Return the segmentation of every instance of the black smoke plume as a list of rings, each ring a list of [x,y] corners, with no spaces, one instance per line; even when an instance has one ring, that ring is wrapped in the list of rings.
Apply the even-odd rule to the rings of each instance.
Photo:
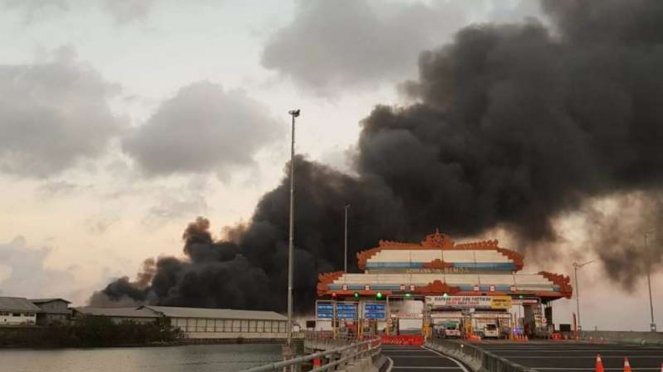
[[[542,5],[555,27],[550,30],[537,21],[506,25],[482,24],[459,30],[453,43],[421,54],[419,80],[405,83],[402,88],[418,102],[406,107],[377,106],[363,122],[355,160],[356,176],[349,176],[301,158],[296,160],[296,308],[302,312],[313,305],[318,273],[342,269],[343,205],[351,204],[350,235],[350,257],[382,238],[416,240],[437,226],[454,235],[476,234],[493,227],[506,227],[525,242],[555,242],[556,236],[550,221],[564,212],[580,210],[588,200],[640,192],[651,202],[642,225],[661,226],[660,199],[663,172],[663,3],[657,0],[602,1],[542,1]],[[287,265],[289,178],[261,199],[249,224],[232,242],[213,241],[206,219],[191,224],[184,233],[186,260],[159,258],[151,284],[143,288],[125,279],[110,284],[100,294],[115,302],[124,298],[173,305],[284,310]],[[594,237],[596,253],[614,279],[629,287],[642,271],[627,262],[661,262],[661,234],[653,234],[648,254],[633,244],[622,244],[624,239],[610,240],[607,235]]]

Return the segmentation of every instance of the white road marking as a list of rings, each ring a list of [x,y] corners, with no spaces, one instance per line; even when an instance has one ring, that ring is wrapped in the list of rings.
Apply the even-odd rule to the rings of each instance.
[[[385,372],[391,372],[391,371],[394,366],[394,361],[389,357],[387,357],[387,358],[390,363],[389,367],[387,368]]]
[[[469,372],[461,363],[456,360],[438,352],[434,350],[430,349],[425,349],[428,350],[443,357],[444,358],[451,360],[455,363],[465,372]],[[423,345],[422,348],[424,348]]]
[[[450,370],[458,370],[461,368],[455,367],[443,367],[425,366],[395,366],[394,369],[431,369]]]
[[[437,356],[432,356],[428,355],[422,356],[401,355],[393,355],[393,354],[389,356],[393,358],[409,358],[407,359],[416,358],[423,358],[421,359],[428,358],[440,358]]]

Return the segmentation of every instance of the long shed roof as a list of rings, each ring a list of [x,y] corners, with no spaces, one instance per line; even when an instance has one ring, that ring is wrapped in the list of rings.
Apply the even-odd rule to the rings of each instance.
[[[138,309],[149,309],[170,318],[202,318],[225,319],[260,320],[266,320],[287,321],[287,317],[278,313],[270,311],[239,310],[225,309],[197,308],[158,306],[144,306]]]
[[[22,311],[37,312],[41,312],[40,308],[25,298],[17,297],[0,297],[0,310],[7,311]]]
[[[78,307],[73,309],[79,313],[86,315],[97,316],[103,316],[119,318],[158,318],[161,316],[149,310],[143,308],[129,307],[108,308],[92,307]]]

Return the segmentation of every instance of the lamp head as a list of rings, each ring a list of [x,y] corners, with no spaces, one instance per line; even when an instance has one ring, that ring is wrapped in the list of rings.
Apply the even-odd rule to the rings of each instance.
[[[300,114],[300,109],[295,109],[297,110],[290,110],[288,113],[294,117],[298,117]]]

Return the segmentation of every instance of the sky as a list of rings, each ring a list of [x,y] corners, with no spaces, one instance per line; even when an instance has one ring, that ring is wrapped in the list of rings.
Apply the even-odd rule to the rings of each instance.
[[[154,0],[0,0],[0,149],[0,294],[30,297],[65,297],[82,306],[93,292],[121,275],[133,277],[145,258],[182,254],[182,230],[199,215],[209,218],[219,237],[223,227],[249,221],[259,197],[279,183],[289,156],[289,109],[302,109],[297,128],[297,152],[343,171],[351,171],[347,156],[354,151],[361,128],[359,124],[376,104],[403,105],[410,103],[401,83],[417,76],[418,53],[448,43],[457,29],[476,22],[516,22],[532,16],[546,22],[534,1],[379,1],[362,0],[339,2],[326,1]],[[581,269],[582,312],[584,328],[643,330],[649,327],[646,286],[641,282],[629,293],[615,288],[596,264]],[[582,216],[570,215],[560,218],[559,228],[569,239],[565,249],[570,258],[583,245]],[[572,275],[571,262],[528,256],[526,271],[550,270]],[[568,322],[576,301],[560,300],[553,305],[560,320]],[[658,319],[663,319],[663,296],[657,295],[655,303]],[[653,275],[654,291],[663,292],[663,276]],[[485,234],[498,236],[507,248],[510,239],[497,230]]]

